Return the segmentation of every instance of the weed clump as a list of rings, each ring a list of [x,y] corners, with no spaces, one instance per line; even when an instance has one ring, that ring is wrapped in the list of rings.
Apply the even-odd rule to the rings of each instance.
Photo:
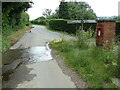
[[[60,55],[62,55],[63,58],[64,56],[65,63],[79,73],[87,82],[90,87],[95,88],[114,88],[118,87],[116,85],[112,83],[111,79],[117,77],[118,77],[118,66],[117,59],[118,57],[116,53],[114,51],[113,53],[113,48],[109,49],[111,50],[105,50],[101,47],[96,47],[95,43],[94,45],[95,39],[90,36],[90,34],[93,32],[86,32],[80,29],[80,30],[77,31],[76,38],[71,40],[63,40],[59,43],[52,43],[52,47],[57,50],[59,51]]]

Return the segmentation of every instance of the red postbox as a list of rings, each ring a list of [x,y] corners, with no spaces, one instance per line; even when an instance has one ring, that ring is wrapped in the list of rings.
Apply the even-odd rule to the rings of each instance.
[[[97,24],[97,28],[96,26],[97,30],[96,39],[97,37],[96,41],[96,45],[102,45],[103,43],[103,25],[101,24]]]
[[[101,45],[105,47],[105,48],[109,48],[109,45],[115,41],[115,34],[116,24],[115,20],[97,20],[96,33],[96,45]]]

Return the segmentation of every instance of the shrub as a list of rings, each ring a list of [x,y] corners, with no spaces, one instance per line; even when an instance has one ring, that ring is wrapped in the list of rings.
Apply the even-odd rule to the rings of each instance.
[[[73,24],[67,24],[67,32],[70,33],[75,34],[77,30],[78,30],[81,25],[81,23],[75,23]],[[84,23],[83,28],[86,32],[87,31],[91,28],[94,32],[96,29],[96,23]]]
[[[53,43],[52,46],[54,49],[58,50],[60,54],[64,59],[66,64],[76,71],[86,80],[90,87],[95,88],[115,88],[116,86],[111,82],[111,78],[117,77],[119,76],[118,67],[116,60],[117,56],[112,50],[112,49],[107,51],[105,50],[101,47],[94,47],[96,46],[85,48],[81,47],[81,48],[74,46],[75,44],[76,43],[72,40],[67,41],[63,40],[59,44],[57,43]]]
[[[63,31],[71,34],[75,34],[77,30],[78,30],[81,25],[82,24],[76,23],[78,24],[67,24],[67,20],[63,19],[55,19],[53,20],[49,20],[49,27],[52,29],[60,31]],[[94,32],[96,28],[96,23],[85,23],[84,26],[84,30],[87,31],[88,31],[89,28],[91,28]]]
[[[49,26],[50,28],[55,30],[62,31],[66,32],[67,30],[67,26],[66,28],[67,22],[67,21],[63,19],[54,19],[49,21]]]
[[[116,25],[116,35],[120,37],[120,22],[117,22]]]
[[[76,45],[77,43],[77,47],[87,47],[88,46],[86,42],[89,38],[89,33],[84,31],[85,30],[82,30],[81,26],[79,30],[77,30],[76,34],[77,38]]]

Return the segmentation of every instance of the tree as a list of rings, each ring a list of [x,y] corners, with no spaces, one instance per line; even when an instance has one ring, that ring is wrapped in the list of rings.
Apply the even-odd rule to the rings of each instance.
[[[65,2],[61,1],[59,6],[58,17],[64,19],[70,19],[68,10],[68,6],[67,2]]]
[[[13,28],[18,27],[23,25],[21,24],[26,22],[20,20],[25,20],[20,18],[22,18],[22,15],[26,16],[28,19],[28,15],[24,13],[26,12],[25,11],[29,10],[27,9],[31,7],[32,3],[33,2],[2,2],[2,14],[3,12],[2,17],[2,24],[3,30],[6,29],[6,30],[10,28]],[[24,14],[22,14],[23,12]]]
[[[90,4],[88,4],[85,2],[68,2],[68,10],[70,17],[70,19],[85,19],[83,20],[92,19],[96,19],[96,15],[93,11],[89,5]]]
[[[59,18],[68,19],[72,19],[70,20],[75,19],[75,20],[78,19],[82,19],[86,20],[91,19],[96,19],[96,15],[92,9],[91,10],[91,6],[88,6],[90,5],[85,2],[70,2],[72,1],[68,2],[61,1],[60,3],[58,13],[59,11],[58,16],[59,14]]]
[[[43,12],[43,16],[45,16],[47,18],[51,15],[52,11],[51,9],[45,9]]]
[[[49,16],[48,19],[58,19],[59,18],[58,11],[58,7],[53,14],[52,12],[52,15]]]

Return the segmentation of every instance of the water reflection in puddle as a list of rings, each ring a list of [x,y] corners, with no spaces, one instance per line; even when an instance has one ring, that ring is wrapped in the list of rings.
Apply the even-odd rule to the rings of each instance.
[[[28,55],[24,55],[29,57],[29,61],[35,62],[42,61],[48,61],[53,59],[51,55],[51,49],[48,50],[45,46],[41,47],[32,47],[26,50],[26,54]]]
[[[19,59],[26,62],[26,61],[29,62],[27,61],[32,62],[47,61],[52,60],[53,59],[51,53],[51,49],[48,50],[45,46],[41,46],[43,47],[32,47],[25,49],[18,49],[10,50],[3,54],[3,59],[2,59],[4,63],[3,62],[4,66],[6,64],[12,63],[14,61]]]

